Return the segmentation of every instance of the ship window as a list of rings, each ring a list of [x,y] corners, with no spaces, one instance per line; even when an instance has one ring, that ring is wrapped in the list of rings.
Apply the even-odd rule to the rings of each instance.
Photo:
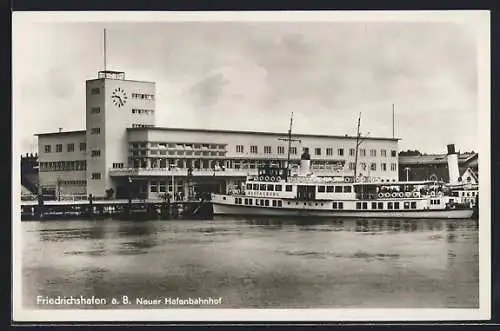
[[[265,206],[269,206],[269,200],[265,200]]]
[[[400,203],[398,202],[394,202],[394,209],[399,209],[400,207]]]
[[[334,192],[334,186],[327,186],[326,188],[328,193]]]
[[[363,209],[367,209],[368,207],[367,202],[363,202]]]
[[[409,209],[410,207],[410,202],[404,202],[404,209]]]
[[[337,206],[337,202],[333,202],[332,204],[332,208],[335,209],[339,208]]]
[[[416,202],[411,202],[411,209],[416,209]]]
[[[249,205],[252,205],[253,203],[253,199],[250,198],[249,201]]]
[[[393,203],[392,202],[388,202],[387,205],[387,209],[393,209]]]
[[[282,185],[276,185],[275,187],[275,191],[281,192],[282,190]]]
[[[378,202],[378,209],[383,209],[383,202]]]
[[[247,205],[248,204],[248,200],[246,197],[244,200],[244,204]]]
[[[276,203],[278,203],[278,207],[282,207],[282,201],[280,200]]]
[[[259,185],[257,184],[253,184],[253,190],[258,190],[259,189]]]
[[[351,186],[344,186],[344,193],[350,193],[352,191]]]
[[[325,186],[318,186],[318,192],[320,193],[324,193],[325,191]]]
[[[343,209],[343,202],[338,202],[338,209]]]
[[[158,192],[158,185],[157,187],[158,183],[156,182],[151,182],[150,191],[154,193]]]
[[[341,193],[342,191],[342,186],[335,186],[335,189],[334,189],[336,193]]]
[[[356,202],[356,209],[361,209],[361,202]]]
[[[272,200],[272,206],[275,207],[276,207],[276,200]]]
[[[287,192],[291,192],[292,190],[292,185],[286,185],[285,187]]]
[[[377,203],[376,202],[372,202],[371,207],[371,209],[377,209]]]
[[[260,189],[261,191],[265,191],[266,189],[266,185],[264,184],[260,184]]]
[[[274,185],[272,184],[267,184],[267,191],[274,191]]]
[[[252,184],[247,184],[246,186],[247,190],[252,190]]]
[[[264,206],[264,201],[262,198],[260,201],[260,205],[263,206]]]

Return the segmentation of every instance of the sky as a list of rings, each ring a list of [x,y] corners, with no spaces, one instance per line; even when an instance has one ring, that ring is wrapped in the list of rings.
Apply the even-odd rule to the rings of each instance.
[[[37,22],[18,24],[14,21],[13,48],[13,111],[22,128],[14,132],[23,152],[36,152],[36,133],[57,131],[59,127],[69,130],[85,129],[85,80],[97,78],[97,72],[103,69],[103,28],[107,31],[107,69],[125,71],[127,79],[156,81],[156,125],[169,127],[224,129],[287,132],[290,114],[294,113],[294,133],[356,135],[357,120],[360,113],[362,135],[392,137],[392,104],[395,109],[395,136],[401,138],[399,150],[416,149],[428,153],[445,153],[447,144],[454,143],[460,151],[478,150],[478,94],[476,33],[469,25],[441,22],[202,22],[84,23]]]

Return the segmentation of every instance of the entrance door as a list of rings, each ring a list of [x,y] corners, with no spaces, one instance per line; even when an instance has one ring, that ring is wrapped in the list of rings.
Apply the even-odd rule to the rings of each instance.
[[[297,188],[297,198],[300,200],[315,200],[315,186],[313,186],[299,185]]]

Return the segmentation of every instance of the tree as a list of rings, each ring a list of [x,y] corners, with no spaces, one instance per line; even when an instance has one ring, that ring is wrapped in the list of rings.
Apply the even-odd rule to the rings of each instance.
[[[420,156],[423,154],[420,151],[416,150],[412,150],[408,149],[407,151],[403,151],[399,152],[399,156]]]

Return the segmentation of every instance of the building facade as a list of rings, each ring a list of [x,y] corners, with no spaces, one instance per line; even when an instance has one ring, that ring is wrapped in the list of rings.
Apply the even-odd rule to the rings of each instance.
[[[44,192],[51,192],[58,197],[71,194],[92,195],[96,197],[136,197],[159,198],[166,194],[189,196],[191,186],[194,193],[224,191],[240,185],[248,175],[256,174],[258,166],[269,165],[285,166],[288,156],[288,142],[284,140],[286,134],[270,132],[168,128],[155,127],[155,83],[127,80],[124,73],[106,71],[98,73],[98,78],[86,81],[86,130],[79,131],[39,134],[40,185]],[[292,174],[296,171],[302,152],[307,150],[311,156],[311,168],[317,176],[349,177],[353,181],[356,155],[356,136],[341,136],[296,134],[290,148],[290,166]],[[372,177],[388,180],[398,180],[398,139],[370,137],[364,138],[358,149],[357,175],[361,178]]]

